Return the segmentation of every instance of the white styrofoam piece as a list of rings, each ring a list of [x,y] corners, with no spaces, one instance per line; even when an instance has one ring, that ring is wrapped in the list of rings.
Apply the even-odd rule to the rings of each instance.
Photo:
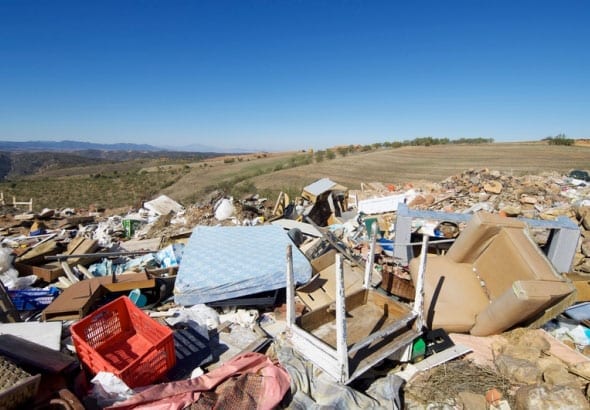
[[[50,322],[29,322],[0,324],[0,334],[7,334],[19,337],[57,351],[61,351],[61,345],[62,321],[52,321]]]
[[[182,205],[165,195],[160,195],[160,196],[150,201],[145,202],[143,205],[144,208],[155,213],[159,215],[166,215],[172,212],[178,213],[184,209]]]

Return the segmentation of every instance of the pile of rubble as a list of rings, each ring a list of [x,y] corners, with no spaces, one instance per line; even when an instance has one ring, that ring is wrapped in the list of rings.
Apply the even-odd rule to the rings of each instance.
[[[546,404],[588,408],[590,372],[590,306],[590,184],[559,174],[515,176],[485,169],[469,170],[438,183],[415,182],[401,187],[379,182],[364,183],[354,191],[325,177],[303,188],[300,197],[291,199],[283,193],[274,201],[254,194],[237,200],[216,191],[198,203],[185,206],[163,195],[132,209],[44,210],[35,214],[4,206],[0,212],[0,364],[10,369],[0,381],[0,408],[132,408],[144,406],[293,408],[315,406],[425,408],[433,403],[470,408],[538,408],[540,396]],[[461,280],[467,263],[480,297],[462,294],[463,313],[443,316],[452,297],[453,274]],[[523,348],[501,341],[511,337],[523,341]],[[436,378],[443,365],[447,379],[455,388]],[[455,366],[458,374],[472,374],[464,384],[451,370]]]

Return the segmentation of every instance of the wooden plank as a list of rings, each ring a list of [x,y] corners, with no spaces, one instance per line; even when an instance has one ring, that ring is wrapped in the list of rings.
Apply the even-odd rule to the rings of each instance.
[[[94,276],[87,268],[82,265],[78,264],[76,267],[85,277],[87,279],[93,279],[94,277]]]
[[[295,299],[294,295],[295,291],[294,289],[295,285],[293,269],[292,246],[288,245],[286,249],[287,271],[287,280],[286,289],[287,307],[286,315],[287,323],[289,327],[295,324]]]
[[[58,243],[53,239],[48,239],[39,243],[22,254],[16,258],[15,263],[20,263],[33,264],[37,260],[42,260],[43,256],[56,253],[58,249]]]
[[[573,292],[557,303],[551,306],[545,310],[543,314],[531,322],[527,323],[526,327],[531,328],[539,328],[562,313],[568,308],[575,304],[577,299],[577,292],[575,289]]]
[[[91,254],[99,248],[98,241],[96,240],[87,239],[83,238],[81,242],[73,249],[67,253],[68,255],[83,254],[81,255]],[[98,259],[98,256],[80,256],[82,257],[70,258],[67,259],[67,263],[71,266],[78,264],[86,265]]]
[[[417,281],[415,288],[416,292],[415,295],[415,299],[413,309],[417,313],[416,325],[417,329],[421,331],[424,326],[423,310],[424,306],[424,277],[426,268],[427,258],[426,258],[428,246],[428,242],[429,238],[428,235],[423,235],[422,245],[419,263],[419,269]]]
[[[343,384],[348,378],[349,373],[348,364],[347,339],[346,308],[346,300],[344,290],[344,276],[342,262],[342,256],[339,254],[336,255],[336,331],[336,345],[339,375],[338,380]]]
[[[72,284],[75,283],[79,282],[79,281],[78,277],[74,274],[67,262],[63,261],[61,264],[63,270],[67,278]]]
[[[365,274],[364,276],[363,287],[368,290],[372,282],[372,277],[371,279],[373,269],[374,261],[375,249],[377,232],[378,228],[376,221],[372,223],[371,228],[370,236],[371,238],[369,250],[365,266]]]
[[[296,327],[292,327],[289,339],[294,349],[300,353],[305,359],[310,360],[321,369],[336,380],[338,379],[340,374],[337,362],[335,357],[336,351],[327,346],[317,339],[310,341],[308,333]]]

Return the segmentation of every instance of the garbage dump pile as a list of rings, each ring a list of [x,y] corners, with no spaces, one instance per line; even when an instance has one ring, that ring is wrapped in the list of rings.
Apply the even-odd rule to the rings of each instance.
[[[590,400],[590,183],[557,173],[517,176],[486,169],[470,169],[437,183],[409,182],[400,186],[383,181],[348,187],[323,177],[304,187],[295,199],[282,192],[277,198],[263,198],[256,194],[234,199],[217,190],[197,204],[182,204],[162,194],[136,209],[46,209],[33,213],[3,205],[0,217],[0,408],[124,409],[141,408],[425,408],[520,409],[556,408],[589,409]]]

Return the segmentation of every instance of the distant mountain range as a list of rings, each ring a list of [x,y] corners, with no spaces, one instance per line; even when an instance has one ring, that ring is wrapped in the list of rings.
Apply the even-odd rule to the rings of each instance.
[[[68,151],[91,150],[129,151],[160,151],[163,149],[151,145],[145,144],[118,143],[116,144],[104,144],[67,140],[61,141],[0,141],[0,151]]]
[[[114,151],[170,151],[193,152],[222,153],[244,153],[250,151],[241,149],[224,149],[197,144],[175,147],[171,146],[159,147],[147,144],[120,143],[110,144],[106,144],[76,141],[66,140],[61,141],[0,141],[0,151],[7,151],[11,152],[18,151],[76,151],[91,150]]]

